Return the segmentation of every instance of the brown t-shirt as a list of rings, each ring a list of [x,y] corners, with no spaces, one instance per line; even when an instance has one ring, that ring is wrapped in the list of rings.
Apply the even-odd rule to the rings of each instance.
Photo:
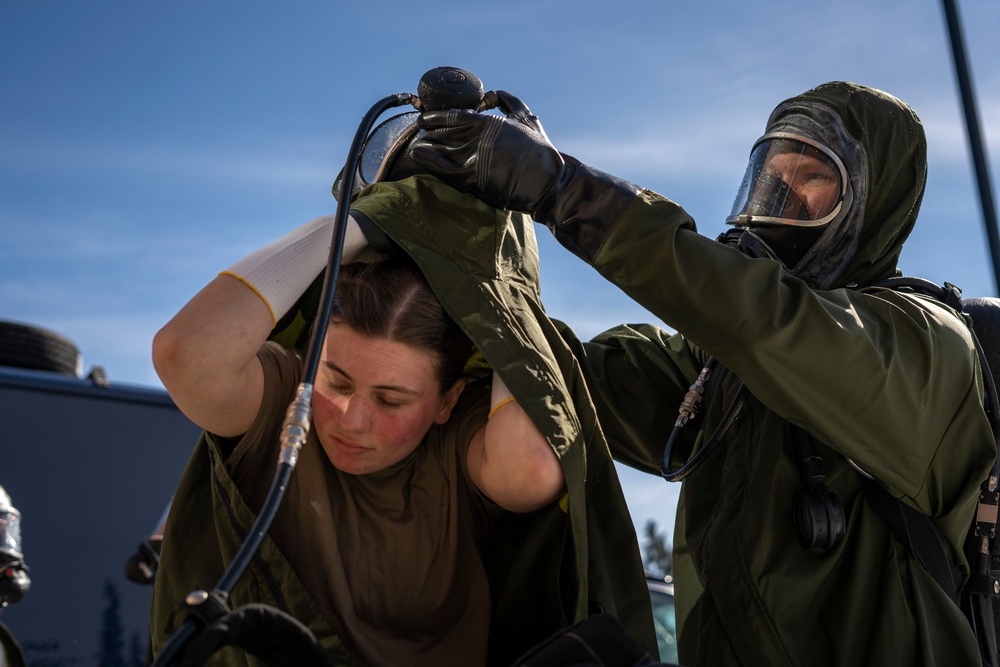
[[[414,453],[389,469],[366,475],[351,475],[336,469],[327,458],[311,430],[270,531],[272,537],[335,632],[368,665],[484,665],[490,619],[490,592],[483,562],[498,510],[472,486],[464,463],[471,436],[486,422],[489,397],[488,387],[466,388],[446,425],[435,425]],[[295,353],[268,342],[258,355],[264,368],[265,396],[255,423],[227,457],[228,470],[251,508],[259,512],[274,475],[279,448],[278,435],[288,403],[301,378],[301,361]]]

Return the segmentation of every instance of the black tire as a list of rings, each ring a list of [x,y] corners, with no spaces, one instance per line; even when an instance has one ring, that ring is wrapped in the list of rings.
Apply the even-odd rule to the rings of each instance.
[[[67,338],[57,333],[37,327],[12,322],[0,321],[0,365],[27,369],[48,371],[75,376],[79,376],[82,366],[82,357],[76,345]]]

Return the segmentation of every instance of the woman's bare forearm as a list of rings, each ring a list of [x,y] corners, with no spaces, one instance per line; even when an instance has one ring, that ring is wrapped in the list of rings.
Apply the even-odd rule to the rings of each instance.
[[[208,284],[177,313],[155,336],[153,346],[154,365],[166,389],[180,409],[199,426],[219,435],[232,436],[244,433],[252,423],[259,409],[263,388],[262,372],[256,354],[272,330],[272,315],[266,303],[247,285],[228,275],[221,275]]]

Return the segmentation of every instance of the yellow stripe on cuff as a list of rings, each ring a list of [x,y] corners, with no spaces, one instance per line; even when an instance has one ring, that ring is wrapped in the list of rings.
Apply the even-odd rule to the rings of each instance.
[[[516,399],[512,396],[501,401],[495,406],[492,408],[488,414],[488,420],[501,408]]]
[[[272,320],[272,327],[278,323],[273,309],[267,298],[262,293],[262,292],[244,278],[227,270],[219,273],[218,276],[228,276],[237,280],[249,288],[255,294],[259,297],[268,309],[270,315]]]

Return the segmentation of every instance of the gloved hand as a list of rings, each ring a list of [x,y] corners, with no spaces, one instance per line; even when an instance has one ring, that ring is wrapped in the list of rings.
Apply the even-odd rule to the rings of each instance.
[[[432,174],[456,188],[475,195],[491,206],[528,213],[537,221],[547,225],[563,245],[585,260],[590,261],[623,211],[641,189],[632,184],[590,167],[556,150],[548,139],[538,119],[520,99],[504,90],[486,93],[508,117],[502,118],[469,110],[441,110],[424,112],[417,122],[423,131],[410,146],[411,158]]]
[[[495,96],[496,106],[507,115],[507,119],[470,110],[448,109],[424,112],[417,121],[423,131],[410,148],[412,158],[437,176],[457,189],[474,194],[487,203],[497,208],[534,214],[556,185],[564,171],[565,163],[562,156],[550,143],[539,121],[521,100],[503,90],[486,94]]]

